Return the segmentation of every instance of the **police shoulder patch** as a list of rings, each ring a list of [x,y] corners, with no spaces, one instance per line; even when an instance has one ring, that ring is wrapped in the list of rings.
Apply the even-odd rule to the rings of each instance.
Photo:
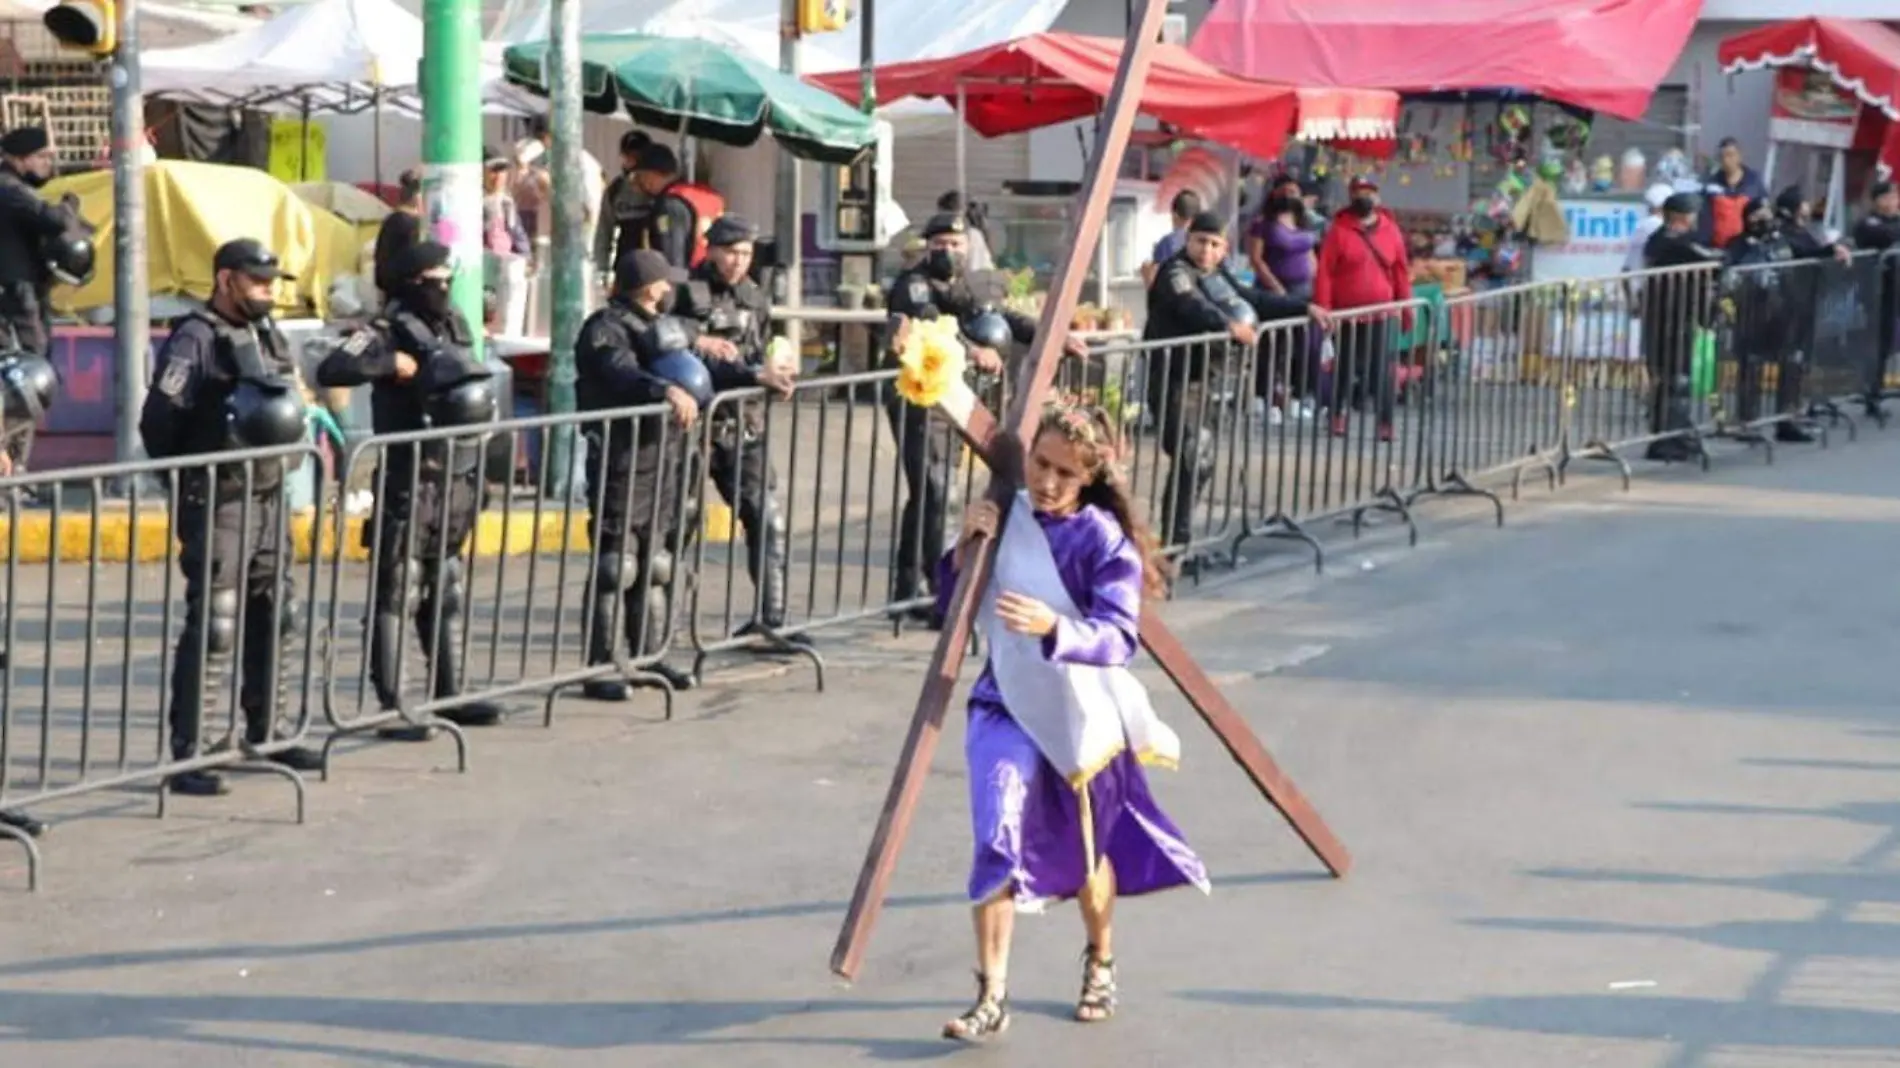
[[[1186,295],[1191,293],[1196,289],[1194,281],[1187,272],[1179,270],[1169,272],[1170,287],[1176,295]]]
[[[189,363],[183,360],[173,359],[168,364],[156,387],[163,395],[176,399],[180,397],[190,380],[191,370]]]
[[[928,282],[918,278],[913,278],[908,285],[908,299],[919,306],[930,303],[933,299]]]
[[[353,357],[360,357],[367,351],[371,342],[370,332],[366,329],[359,329],[347,337],[341,346],[342,351]]]

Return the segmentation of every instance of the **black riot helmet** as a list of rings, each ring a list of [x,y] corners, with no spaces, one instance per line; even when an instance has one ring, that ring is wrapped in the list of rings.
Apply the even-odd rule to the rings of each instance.
[[[427,414],[431,426],[438,427],[472,426],[491,422],[496,418],[498,407],[492,379],[486,375],[467,378],[430,394],[427,405]]]
[[[493,421],[497,417],[498,405],[492,369],[477,361],[466,350],[446,347],[433,351],[424,362],[417,383],[424,399],[424,413],[431,427],[471,426]]]
[[[8,424],[36,423],[55,398],[59,387],[58,376],[51,362],[31,352],[17,351],[0,357],[0,407]]]
[[[999,313],[993,310],[986,310],[962,324],[961,331],[965,338],[972,344],[999,351],[1009,346],[1013,339],[1013,334],[1006,319]]]
[[[239,447],[263,448],[287,445],[303,440],[306,432],[306,409],[300,394],[287,382],[270,382],[241,377],[226,400],[225,409],[227,437]]]
[[[56,281],[72,286],[83,286],[89,284],[95,274],[96,250],[90,229],[70,228],[45,240],[42,250],[49,273]]]

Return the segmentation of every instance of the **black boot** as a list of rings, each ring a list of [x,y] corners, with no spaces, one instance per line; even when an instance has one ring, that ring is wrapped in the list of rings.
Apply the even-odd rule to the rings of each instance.
[[[373,618],[370,654],[370,676],[381,708],[387,712],[401,709],[401,696],[397,681],[400,663],[403,655],[404,629],[400,615],[393,609],[377,612]],[[376,734],[381,739],[409,742],[429,741],[434,735],[434,729],[424,725],[402,722],[378,728]]]
[[[11,827],[32,838],[37,838],[44,834],[47,829],[46,824],[19,810],[0,810],[0,825]]]
[[[435,620],[434,613],[439,606],[439,624],[427,642],[434,678],[433,696],[439,700],[460,697],[464,684],[462,654],[465,603],[463,593],[460,559],[449,559],[436,566],[432,591],[440,605],[426,598],[418,623],[426,631]],[[442,719],[464,726],[492,726],[501,722],[502,710],[492,702],[476,700],[443,709],[436,713]]]
[[[780,640],[791,644],[810,645],[810,639],[801,632],[784,632],[786,617],[785,528],[775,509],[768,503],[763,533],[756,535],[750,526],[746,529],[749,569],[759,597],[758,616],[735,632],[740,637],[772,633]],[[755,543],[762,536],[763,544]]]
[[[611,665],[614,660],[614,638],[620,632],[616,627],[617,616],[626,610],[625,597],[611,587],[604,587],[612,592],[594,592],[591,601],[587,664],[592,665]],[[628,689],[623,680],[615,677],[604,677],[585,682],[582,688],[583,696],[590,700],[609,702],[622,702],[628,700]]]

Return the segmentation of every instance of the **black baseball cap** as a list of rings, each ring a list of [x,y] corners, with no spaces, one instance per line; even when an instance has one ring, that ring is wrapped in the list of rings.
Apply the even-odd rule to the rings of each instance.
[[[1225,223],[1217,213],[1210,211],[1201,211],[1193,216],[1188,227],[1188,234],[1208,234],[1220,236],[1225,236],[1227,229]]]
[[[726,247],[742,243],[755,242],[759,236],[757,227],[748,220],[735,214],[724,214],[713,221],[708,228],[706,238],[708,245],[715,247]]]
[[[623,291],[640,288],[662,280],[676,284],[684,282],[687,277],[686,272],[671,265],[660,252],[649,249],[637,249],[622,257],[616,266],[615,275],[616,288]]]
[[[1675,193],[1664,201],[1663,210],[1666,214],[1686,215],[1695,213],[1699,210],[1700,198],[1696,193]]]
[[[634,171],[645,171],[667,175],[679,174],[679,162],[674,150],[665,144],[650,143],[639,151],[634,167]]]
[[[963,216],[953,212],[941,212],[930,217],[926,222],[922,230],[922,236],[927,240],[938,236],[950,234],[963,234],[967,232],[967,225]]]
[[[296,281],[296,276],[284,270],[275,254],[256,239],[240,238],[225,243],[216,250],[213,263],[214,271],[227,270],[239,271],[255,279],[263,281],[285,280]]]

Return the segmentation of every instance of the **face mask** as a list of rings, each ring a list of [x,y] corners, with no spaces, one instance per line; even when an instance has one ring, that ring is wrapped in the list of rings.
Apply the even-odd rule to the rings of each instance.
[[[1370,217],[1376,211],[1376,204],[1372,198],[1363,196],[1357,196],[1350,199],[1350,207],[1355,214],[1364,217]]]
[[[925,267],[930,276],[939,281],[953,281],[961,272],[965,263],[963,255],[948,249],[939,248],[930,250],[925,258]]]
[[[32,171],[23,172],[21,176],[24,183],[33,188],[41,188],[49,181],[49,177]]]
[[[670,289],[657,300],[656,309],[659,314],[670,314],[676,303],[676,292]]]
[[[426,315],[437,316],[445,315],[450,305],[449,285],[439,282],[423,281],[411,285],[405,296],[405,303],[412,303],[415,310]]]
[[[1752,219],[1747,222],[1746,230],[1749,235],[1757,237],[1766,237],[1774,227],[1772,221],[1763,219]]]
[[[239,299],[236,303],[239,310],[244,317],[253,323],[260,322],[268,317],[275,306],[272,300],[266,299]]]

